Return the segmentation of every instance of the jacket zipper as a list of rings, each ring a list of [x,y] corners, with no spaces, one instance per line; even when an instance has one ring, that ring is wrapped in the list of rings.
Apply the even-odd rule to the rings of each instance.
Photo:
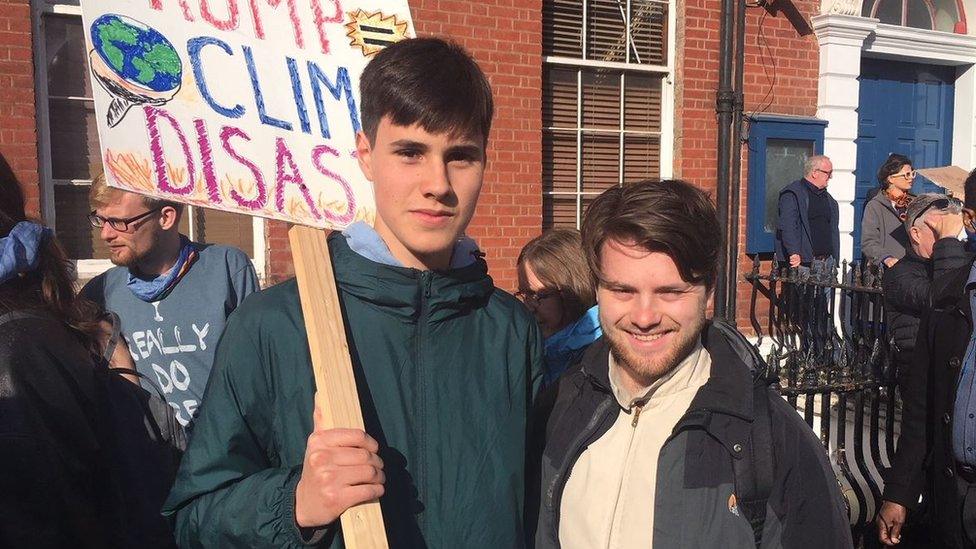
[[[420,303],[420,312],[417,322],[417,340],[415,362],[420,382],[418,395],[419,417],[423,418],[420,435],[420,455],[418,459],[417,480],[418,500],[425,503],[428,491],[426,466],[427,460],[428,421],[426,415],[426,371],[424,366],[427,343],[427,329],[429,313],[429,300],[431,293],[432,272],[423,270],[420,275],[421,296]],[[421,510],[418,520],[421,531],[426,531],[426,513]]]
[[[642,401],[633,405],[634,412],[634,416],[631,423],[632,427],[636,428],[638,424],[641,413],[644,407],[647,403],[647,401]]]

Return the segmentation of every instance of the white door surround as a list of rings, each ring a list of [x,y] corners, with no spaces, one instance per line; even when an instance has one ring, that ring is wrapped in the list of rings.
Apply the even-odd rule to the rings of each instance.
[[[952,140],[952,163],[968,170],[976,165],[976,36],[963,35],[883,24],[877,19],[841,14],[824,14],[812,17],[811,22],[819,43],[818,117],[828,122],[825,132],[824,153],[831,158],[835,172],[829,190],[840,206],[841,257],[850,260],[853,256],[853,241],[854,215],[856,148],[858,125],[857,109],[862,56],[957,67]]]

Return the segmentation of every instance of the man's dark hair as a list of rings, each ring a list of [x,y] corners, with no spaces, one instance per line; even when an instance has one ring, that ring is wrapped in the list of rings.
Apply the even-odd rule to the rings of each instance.
[[[638,246],[652,252],[666,253],[673,259],[683,280],[695,284],[704,283],[707,289],[711,290],[715,282],[719,251],[721,246],[720,229],[715,208],[707,194],[684,181],[678,180],[653,181],[646,180],[609,189],[596,198],[586,211],[582,227],[583,246],[591,272],[598,283],[602,278],[600,255],[604,244],[609,240]]]
[[[969,173],[964,183],[964,207],[968,209],[976,211],[976,169],[975,169]]]
[[[368,64],[362,74],[360,84],[362,127],[370,142],[374,144],[378,126],[383,116],[389,116],[395,125],[408,126],[417,123],[427,131],[433,133],[450,133],[481,139],[487,144],[493,113],[493,101],[491,87],[486,77],[472,57],[459,45],[437,38],[414,38],[400,41],[380,51]]]
[[[911,160],[906,156],[896,153],[891,153],[878,170],[877,177],[881,188],[885,189],[889,186],[888,177],[897,173],[906,165],[912,165]]]

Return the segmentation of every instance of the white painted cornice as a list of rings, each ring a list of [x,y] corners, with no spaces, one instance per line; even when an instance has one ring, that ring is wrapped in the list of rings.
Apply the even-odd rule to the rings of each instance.
[[[902,59],[921,59],[931,63],[935,58],[939,64],[966,64],[976,62],[976,36],[965,35],[885,24],[878,24],[874,34],[865,41],[865,52]]]
[[[860,46],[864,41],[879,26],[879,20],[875,19],[852,15],[834,14],[822,14],[811,18],[812,27],[821,45],[830,44],[856,45]]]

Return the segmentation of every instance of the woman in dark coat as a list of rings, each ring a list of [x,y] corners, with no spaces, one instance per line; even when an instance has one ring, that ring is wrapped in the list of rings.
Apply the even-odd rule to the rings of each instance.
[[[99,341],[103,333],[98,311],[89,303],[76,299],[66,258],[50,229],[26,219],[21,191],[0,158],[0,547],[120,547],[123,509],[111,459],[106,459],[99,398],[100,393],[93,357],[101,354]]]
[[[904,218],[909,204],[914,197],[910,191],[916,174],[908,158],[899,154],[891,154],[880,168],[877,176],[881,190],[865,204],[861,230],[861,246],[862,256],[875,264],[891,267],[904,256],[909,245],[908,235],[903,225]]]

